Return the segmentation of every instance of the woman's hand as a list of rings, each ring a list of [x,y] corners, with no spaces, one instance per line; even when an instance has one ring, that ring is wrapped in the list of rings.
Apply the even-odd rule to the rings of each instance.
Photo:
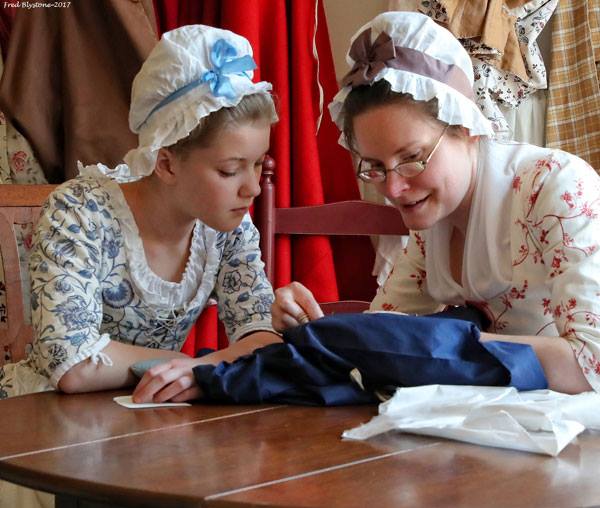
[[[179,402],[201,398],[202,393],[199,387],[196,383],[192,370],[196,366],[203,362],[199,359],[195,358],[177,358],[153,367],[146,372],[136,387],[133,393],[133,401],[136,403],[143,403],[152,402],[157,403],[169,401],[172,402]]]
[[[150,402],[158,403],[167,401],[178,402],[196,399],[202,397],[202,392],[195,380],[192,369],[200,364],[209,364],[216,365],[222,362],[233,362],[240,357],[250,354],[257,349],[271,344],[283,342],[278,335],[270,331],[260,330],[249,334],[224,349],[210,353],[199,358],[191,358],[187,357],[174,359],[151,368],[144,375],[136,387],[133,394],[133,401],[137,403]]]
[[[293,282],[288,285],[280,288],[275,291],[275,300],[271,308],[273,328],[278,331],[282,331],[287,328],[293,327],[306,322],[323,317],[323,313],[310,290],[298,282]]]

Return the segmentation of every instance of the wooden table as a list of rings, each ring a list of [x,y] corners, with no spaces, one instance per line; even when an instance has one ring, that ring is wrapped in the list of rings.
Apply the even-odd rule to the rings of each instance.
[[[120,392],[105,392],[93,394],[69,395],[42,393],[0,401],[0,478],[57,494],[57,507],[108,506],[178,507],[352,507],[457,506],[474,507],[525,506],[600,506],[600,433],[585,432],[557,458],[390,432],[366,442],[341,441],[341,432],[369,419],[377,412],[374,406],[327,408],[280,406],[223,406],[195,405],[191,407],[133,410],[116,405],[111,399]]]

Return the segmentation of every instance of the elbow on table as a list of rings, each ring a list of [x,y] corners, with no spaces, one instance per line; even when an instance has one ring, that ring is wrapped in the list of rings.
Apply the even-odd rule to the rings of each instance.
[[[84,392],[89,391],[84,385],[82,377],[79,372],[78,372],[77,365],[72,367],[64,374],[62,376],[58,382],[57,387],[59,391],[69,394],[81,393]]]

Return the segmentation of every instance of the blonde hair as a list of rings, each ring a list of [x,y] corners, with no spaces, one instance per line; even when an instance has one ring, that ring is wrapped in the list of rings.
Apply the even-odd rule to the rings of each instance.
[[[209,146],[221,130],[231,124],[238,125],[244,123],[265,120],[272,124],[278,122],[278,117],[272,94],[267,93],[257,93],[244,96],[236,106],[222,108],[201,119],[198,124],[188,136],[167,148],[180,158],[185,158],[195,148]]]

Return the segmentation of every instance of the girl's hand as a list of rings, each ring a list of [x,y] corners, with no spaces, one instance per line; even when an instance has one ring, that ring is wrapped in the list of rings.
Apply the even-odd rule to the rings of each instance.
[[[202,393],[195,380],[192,370],[192,368],[202,363],[199,359],[189,358],[178,358],[158,365],[148,370],[144,375],[136,387],[133,393],[133,402],[140,403],[152,402],[157,403],[169,401],[172,402],[181,402],[200,398]]]
[[[271,308],[272,316],[272,324],[275,330],[282,331],[287,328],[293,327],[324,316],[321,309],[310,290],[298,282],[293,282],[288,285],[280,288],[275,291],[275,300]]]

